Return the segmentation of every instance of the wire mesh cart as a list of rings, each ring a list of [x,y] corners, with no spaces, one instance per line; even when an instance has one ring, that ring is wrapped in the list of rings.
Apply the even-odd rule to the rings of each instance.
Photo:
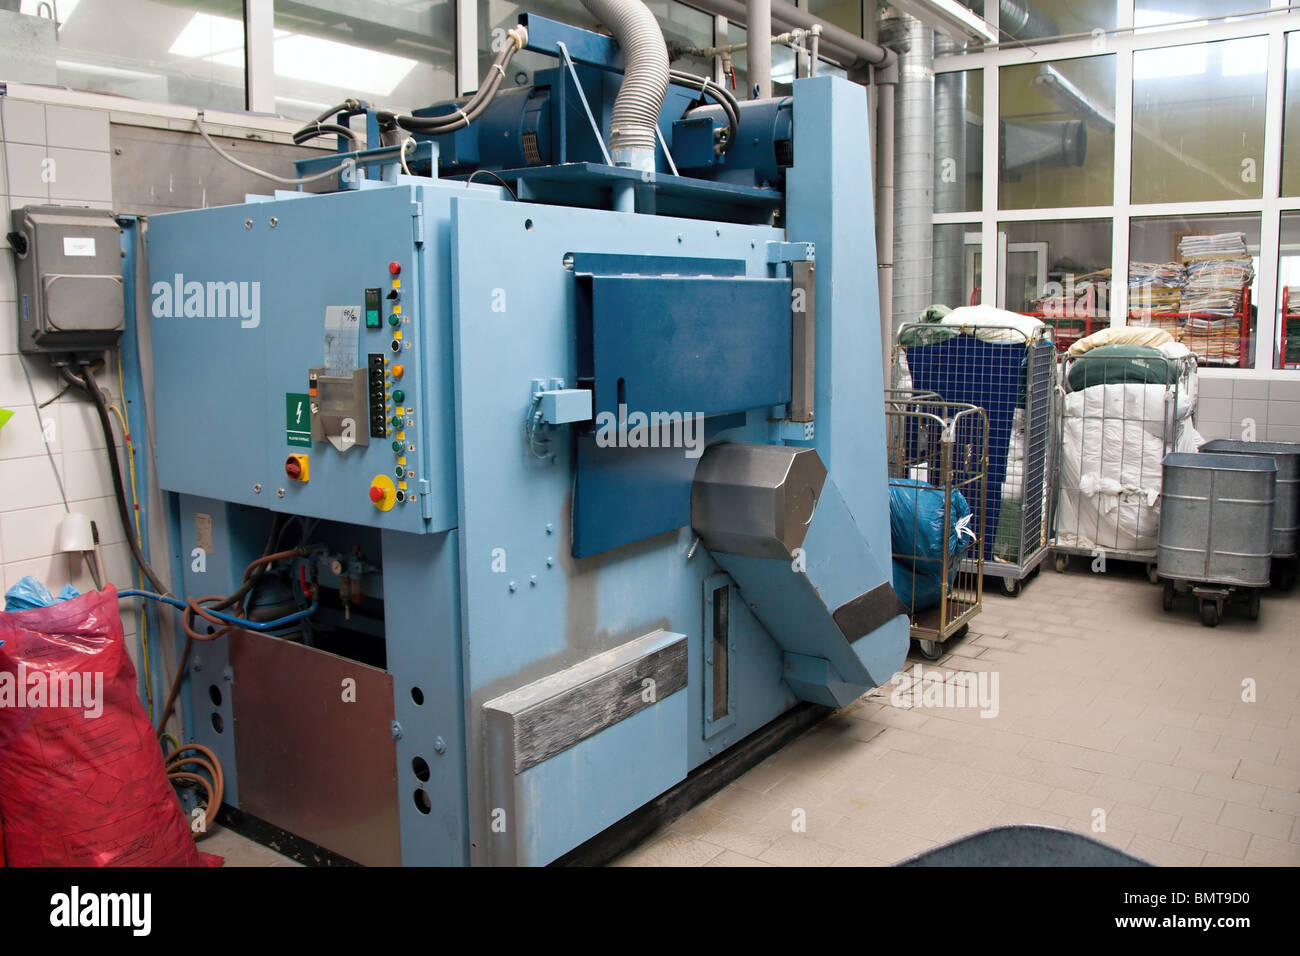
[[[986,506],[977,530],[983,549],[983,574],[998,578],[1004,594],[1017,596],[1025,578],[1036,571],[1048,554],[1052,494],[1054,490],[1052,454],[1055,446],[1055,399],[1056,355],[1050,328],[1030,319],[1022,325],[954,322],[952,313],[940,323],[908,323],[900,328],[894,353],[893,384],[936,394],[949,402],[972,404],[984,410],[989,426]]]
[[[894,589],[911,616],[911,635],[926,659],[938,659],[943,642],[964,632],[982,605],[983,552],[975,529],[980,527],[986,501],[988,421],[982,409],[966,403],[951,403],[932,393],[888,390],[886,405]]]
[[[1300,443],[1252,441],[1219,439],[1207,442],[1201,446],[1201,451],[1219,454],[1266,455],[1275,460],[1277,471],[1272,543],[1271,577],[1275,586],[1288,591],[1295,585],[1298,537],[1300,539]]]
[[[1150,582],[1158,583],[1156,564],[1163,460],[1169,451],[1195,451],[1195,432],[1190,421],[1196,400],[1196,360],[1183,348],[1180,355],[1145,346],[1109,345],[1062,358],[1056,495],[1052,545],[1057,571],[1064,571],[1072,554],[1091,557],[1093,572],[1105,572],[1109,559],[1144,563]]]
[[[1277,466],[1272,457],[1229,454],[1175,452],[1165,456],[1158,552],[1158,574],[1164,582],[1163,608],[1171,611],[1178,593],[1190,592],[1198,601],[1202,623],[1209,628],[1217,625],[1229,600],[1245,602],[1250,620],[1257,620],[1260,610],[1260,591],[1269,585]]]

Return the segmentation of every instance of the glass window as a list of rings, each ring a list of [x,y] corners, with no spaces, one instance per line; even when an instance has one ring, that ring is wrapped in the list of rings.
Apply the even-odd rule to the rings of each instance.
[[[860,0],[805,0],[803,7],[807,12],[847,31],[855,36],[862,36],[862,6]]]
[[[7,80],[49,84],[154,101],[241,111],[245,106],[243,0],[207,0],[203,3],[157,2],[150,0],[59,0],[57,7],[60,26],[56,45],[51,31],[49,51],[35,49],[0,51],[0,72]],[[23,0],[18,8],[22,14],[49,16],[50,4]]]
[[[1002,3],[1000,7],[1000,29],[1004,37],[1020,40],[1088,34],[1095,30],[1110,30],[1115,28],[1117,21],[1116,0],[1034,0],[1030,2]],[[1170,0],[1176,4],[1182,0]]]
[[[1263,156],[1267,51],[1267,37],[1254,37],[1203,44],[1139,51],[1134,54],[1134,104],[1131,196],[1134,203],[1194,201],[1261,197],[1259,174]]]
[[[1300,369],[1300,212],[1282,213],[1280,231],[1278,316],[1274,348],[1274,368]]]
[[[1268,7],[1269,3],[1261,3],[1256,0],[1135,0],[1134,25],[1138,28],[1159,28],[1177,24],[1184,28],[1207,25],[1212,18],[1236,19],[1229,14],[1257,11]]]
[[[276,0],[274,18],[274,57],[277,107],[285,116],[308,118],[352,95],[391,109],[407,111],[452,97],[455,93],[454,64],[454,7],[451,0],[389,0],[381,4],[368,0],[314,0]]]
[[[1257,309],[1255,305],[1261,226],[1261,217],[1257,214],[1147,218],[1132,220],[1130,238],[1128,324],[1163,327],[1191,349],[1202,366],[1253,368]]]
[[[980,246],[981,232],[979,223],[936,224],[933,228],[933,282],[932,302],[954,308],[978,303],[980,281]]]
[[[999,193],[999,208],[1012,209],[1110,205],[1114,197],[1115,56],[1102,56],[1002,67],[999,111],[1002,140]]]
[[[1286,67],[1283,132],[1282,175],[1281,190],[1283,196],[1300,196],[1300,36],[1293,33],[1287,35],[1286,48]]]
[[[982,209],[983,103],[983,72],[979,70],[939,73],[935,74],[934,123],[935,177],[934,208],[937,213],[976,211]]]
[[[1107,219],[1004,223],[1000,227],[999,247],[1003,249],[1003,285],[1005,308],[1040,318],[1054,328],[1057,347],[1065,348],[1079,339],[1110,324],[1111,263],[1113,222]]]

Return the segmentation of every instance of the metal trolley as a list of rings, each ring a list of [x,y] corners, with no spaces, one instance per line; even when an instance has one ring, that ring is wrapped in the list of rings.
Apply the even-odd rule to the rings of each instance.
[[[1277,464],[1272,457],[1211,453],[1170,453],[1164,460],[1164,483],[1159,534],[1158,573],[1164,581],[1163,609],[1171,611],[1178,593],[1191,593],[1198,602],[1202,623],[1209,628],[1218,625],[1227,602],[1233,599],[1245,602],[1250,620],[1260,617],[1260,591],[1268,586],[1275,505]]]
[[[970,529],[981,527],[986,502],[988,421],[983,409],[966,403],[950,403],[934,393],[891,388],[886,395],[887,439],[891,500],[896,489],[904,489],[904,495],[932,485],[942,497],[944,519],[942,541],[948,543],[953,537],[954,500],[959,494],[971,511]],[[938,659],[943,642],[964,632],[970,621],[982,608],[984,554],[979,540],[962,555],[953,556],[945,545],[936,557],[932,549],[921,546],[921,530],[916,521],[900,529],[892,520],[894,576],[896,586],[903,582],[911,623],[911,635],[926,659]],[[937,600],[921,598],[923,580],[938,582]]]
[[[1050,327],[1040,326],[1029,332],[1017,325],[969,324],[907,323],[899,330],[893,358],[893,385],[935,393],[950,402],[969,403],[985,410],[989,429],[986,504],[978,535],[983,543],[983,574],[998,578],[1004,594],[1017,596],[1026,577],[1035,572],[1048,555],[1052,498],[1055,487],[1052,456],[1056,443],[1056,355]]]
[[[1103,572],[1109,560],[1143,563],[1151,583],[1159,583],[1156,566],[1163,456],[1172,451],[1193,451],[1191,421],[1196,399],[1196,362],[1193,356],[1152,355],[1154,350],[1123,347],[1121,353],[1102,347],[1061,359],[1056,493],[1052,544],[1057,572],[1065,570],[1072,555],[1090,557],[1094,572]]]

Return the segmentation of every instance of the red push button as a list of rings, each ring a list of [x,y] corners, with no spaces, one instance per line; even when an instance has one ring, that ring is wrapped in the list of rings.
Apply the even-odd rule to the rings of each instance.
[[[386,497],[387,493],[385,489],[377,485],[369,487],[369,497],[372,502],[376,504],[382,503]]]
[[[395,261],[389,262],[388,270],[392,276],[398,276],[401,272],[401,264]]]

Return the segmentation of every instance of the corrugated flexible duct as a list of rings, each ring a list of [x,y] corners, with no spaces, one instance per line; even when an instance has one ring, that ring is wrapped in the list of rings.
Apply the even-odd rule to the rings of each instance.
[[[610,148],[615,164],[653,170],[656,145],[656,127],[669,84],[669,58],[662,32],[655,17],[641,0],[582,0],[583,4],[597,20],[609,29],[624,53],[624,79],[612,109]]]

